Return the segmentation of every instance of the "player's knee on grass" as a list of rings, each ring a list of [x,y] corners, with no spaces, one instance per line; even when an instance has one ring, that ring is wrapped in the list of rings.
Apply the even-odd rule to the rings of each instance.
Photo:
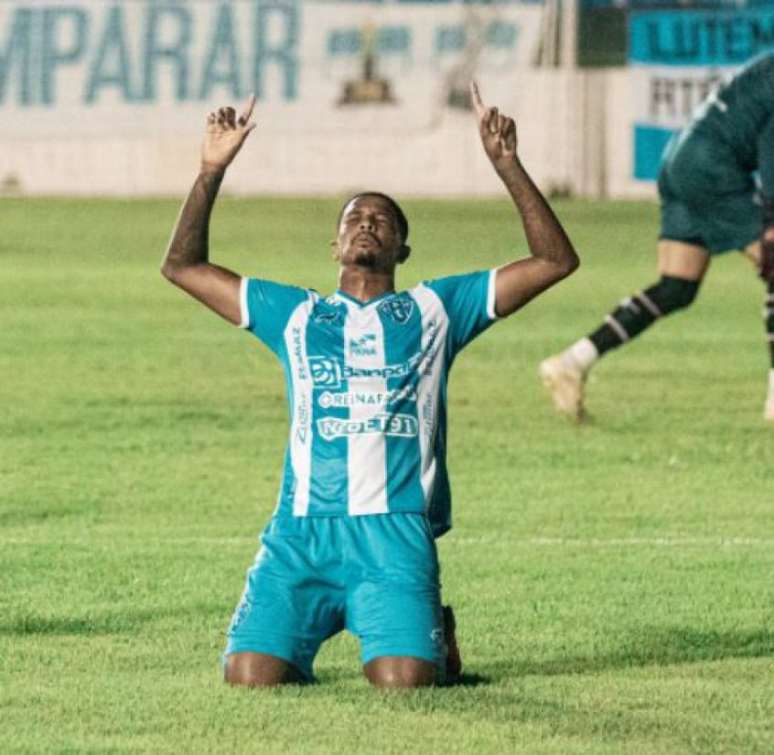
[[[269,655],[258,653],[242,652],[231,654],[227,657],[224,670],[224,680],[229,684],[236,686],[247,686],[252,687],[275,686],[290,683],[299,683],[304,681],[302,676],[293,665],[282,659]]]
[[[377,687],[399,689],[407,689],[430,686],[436,683],[438,670],[435,664],[429,661],[417,658],[405,657],[385,657],[376,658],[365,665],[364,669],[366,676],[371,684]]]

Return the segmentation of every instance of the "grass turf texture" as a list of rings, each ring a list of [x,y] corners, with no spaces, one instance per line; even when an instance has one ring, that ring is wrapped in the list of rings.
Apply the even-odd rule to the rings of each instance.
[[[373,691],[362,677],[355,639],[341,635],[324,646],[316,664],[320,685],[263,692],[230,689],[221,682],[218,660],[226,627],[276,494],[286,430],[283,378],[274,358],[256,340],[221,321],[162,280],[157,268],[179,205],[177,201],[2,201],[0,373],[0,751],[9,752],[494,752],[557,753],[773,752],[774,748],[774,536],[772,455],[774,430],[761,421],[767,363],[761,317],[762,288],[739,254],[716,259],[697,304],[602,363],[589,381],[592,423],[576,428],[554,415],[535,377],[538,360],[588,331],[621,297],[652,281],[657,213],[652,204],[565,202],[556,206],[584,260],[577,275],[474,342],[454,365],[450,402],[450,466],[455,497],[455,529],[440,541],[446,599],[455,605],[467,675],[463,686],[393,695]],[[242,272],[332,291],[337,273],[327,251],[338,201],[223,199],[216,208],[211,236],[214,260]],[[415,254],[399,275],[400,288],[427,277],[494,266],[524,252],[525,243],[508,202],[407,202]]]

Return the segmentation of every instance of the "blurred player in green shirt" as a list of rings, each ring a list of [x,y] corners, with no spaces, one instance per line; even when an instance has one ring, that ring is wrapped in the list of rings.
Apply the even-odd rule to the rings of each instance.
[[[661,210],[661,227],[657,250],[659,281],[623,300],[589,336],[581,339],[562,352],[541,362],[540,375],[558,411],[580,421],[584,414],[584,384],[589,371],[601,356],[635,337],[661,317],[689,306],[694,300],[712,257],[730,250],[742,250],[753,259],[767,288],[764,316],[771,358],[764,418],[774,422],[774,53],[755,58],[716,91],[700,106],[691,123],[671,140],[664,153],[658,181]],[[755,173],[759,174],[760,188],[756,184]]]

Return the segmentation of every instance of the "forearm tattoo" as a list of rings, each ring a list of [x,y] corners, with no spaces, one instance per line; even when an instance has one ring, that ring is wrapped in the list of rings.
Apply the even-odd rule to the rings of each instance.
[[[208,262],[208,243],[210,215],[223,177],[223,172],[200,172],[182,208],[170,242],[165,260],[166,264],[173,267],[194,265]]]

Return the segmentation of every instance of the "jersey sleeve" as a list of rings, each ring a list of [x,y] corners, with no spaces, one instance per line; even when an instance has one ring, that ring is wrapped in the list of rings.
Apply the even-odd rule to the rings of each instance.
[[[495,280],[497,270],[492,270],[452,276],[425,282],[426,286],[435,292],[442,302],[449,320],[449,344],[453,353],[457,353],[466,345],[498,319],[495,310]]]
[[[278,355],[282,347],[284,330],[293,311],[310,296],[306,289],[254,278],[242,278],[240,286],[240,304],[241,318],[240,327],[250,331]]]

